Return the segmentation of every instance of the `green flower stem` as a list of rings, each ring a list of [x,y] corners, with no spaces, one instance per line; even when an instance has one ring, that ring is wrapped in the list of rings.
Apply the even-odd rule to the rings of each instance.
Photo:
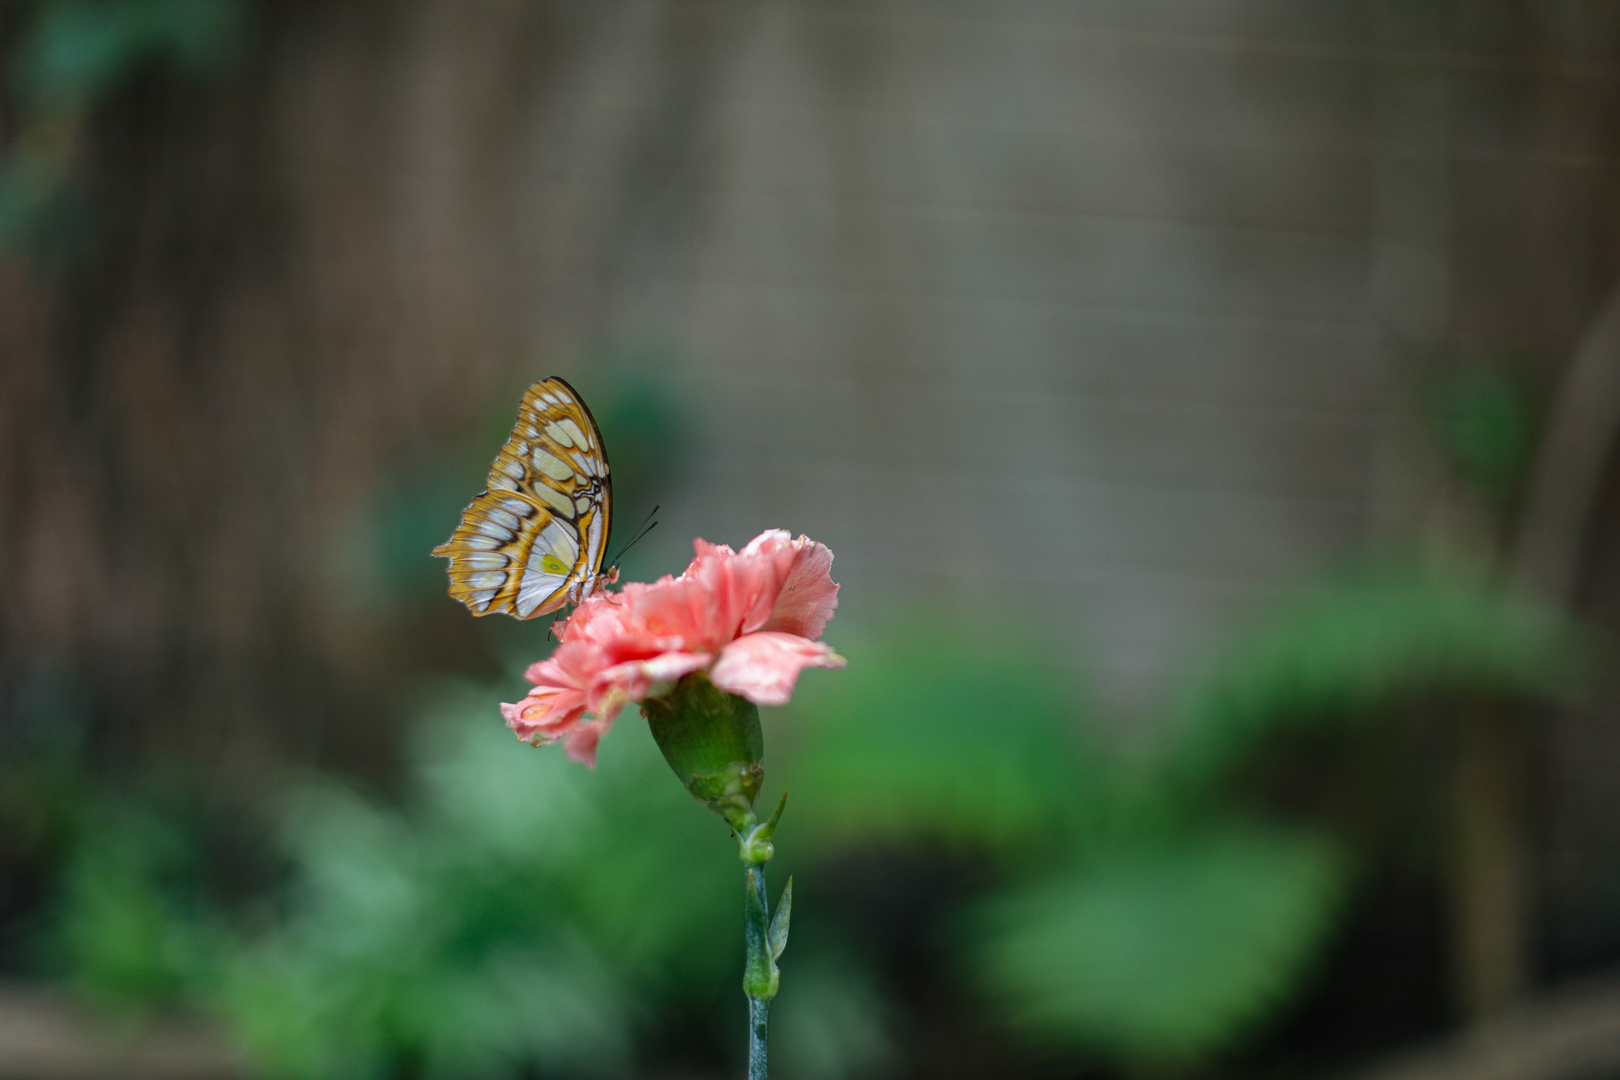
[[[766,912],[767,896],[764,866],[747,866],[745,871],[747,891],[745,933],[747,956],[745,971],[745,990],[749,999],[748,1080],[767,1080],[767,1040],[770,997],[756,994],[752,983],[757,972],[763,970],[775,977],[775,965],[768,953]],[[778,979],[767,976],[767,985],[776,983]],[[774,996],[775,985],[770,985],[770,991]]]
[[[769,1005],[780,985],[780,973],[776,962],[785,948],[788,934],[792,895],[790,879],[781,896],[775,916],[771,918],[764,865],[775,854],[771,840],[785,805],[785,794],[770,818],[762,825],[749,813],[736,833],[740,857],[745,869],[745,938],[746,954],[743,986],[750,1008],[748,1080],[767,1080],[767,1042]]]

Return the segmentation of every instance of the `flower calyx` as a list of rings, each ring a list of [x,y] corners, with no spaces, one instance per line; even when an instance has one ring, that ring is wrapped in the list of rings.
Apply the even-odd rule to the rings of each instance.
[[[756,826],[753,807],[763,780],[763,739],[757,706],[746,698],[718,689],[703,671],[685,674],[666,695],[648,698],[641,704],[652,734],[668,764],[694,796],[718,814],[740,835]]]

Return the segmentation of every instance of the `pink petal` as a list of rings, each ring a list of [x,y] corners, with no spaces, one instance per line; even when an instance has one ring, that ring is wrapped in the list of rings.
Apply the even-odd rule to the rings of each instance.
[[[644,700],[656,683],[672,682],[689,673],[707,666],[713,657],[707,653],[668,652],[645,660],[628,661],[603,670],[592,682],[588,697],[591,710],[599,716],[605,716],[608,701],[615,701],[614,714],[628,702]]]
[[[607,721],[592,721],[578,726],[567,738],[565,750],[569,758],[584,764],[594,770],[598,743],[612,723]]]
[[[662,641],[679,651],[712,652],[736,637],[743,615],[757,590],[752,579],[759,575],[740,565],[727,548],[723,554],[699,557],[681,578],[659,583],[639,594],[634,603],[634,616],[644,635],[650,640]]]
[[[731,557],[736,554],[729,546],[724,544],[718,545],[712,544],[701,538],[695,538],[693,542],[695,555],[694,564],[701,560],[712,557],[719,557],[724,558]]]
[[[791,533],[783,529],[767,529],[752,540],[745,546],[741,554],[745,556],[754,556],[764,554],[770,554],[793,543]]]
[[[839,668],[846,662],[828,646],[793,634],[770,631],[763,631],[742,636],[723,649],[710,671],[710,677],[716,686],[761,705],[783,705],[789,700],[800,672],[806,667]]]
[[[796,559],[799,545],[786,530],[774,529],[763,532],[748,544],[736,561],[739,568],[746,567],[753,576],[750,602],[739,624],[738,633],[745,634],[766,628]]]
[[[838,585],[831,580],[829,571],[834,557],[825,545],[800,536],[795,558],[768,619],[762,629],[786,632],[814,640],[820,639],[837,606]]]
[[[712,545],[700,539],[694,542],[696,557],[670,588],[656,587],[646,606],[649,627],[665,632],[683,634],[687,649],[713,651],[740,635],[760,628],[766,622],[795,557],[786,533],[779,530],[758,536],[740,555],[724,545]]]
[[[547,687],[538,687],[519,703],[512,704],[502,703],[500,707],[508,727],[521,740],[534,745],[552,741],[564,734],[582,718],[586,708],[585,695],[581,690]]]

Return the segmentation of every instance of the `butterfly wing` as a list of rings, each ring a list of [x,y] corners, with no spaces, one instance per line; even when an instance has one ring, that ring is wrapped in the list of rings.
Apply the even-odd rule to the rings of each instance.
[[[515,428],[491,468],[486,489],[463,512],[461,523],[448,541],[433,550],[432,555],[449,558],[450,595],[466,604],[477,616],[499,611],[525,619],[548,613],[595,587],[606,550],[611,515],[611,488],[608,463],[599,428],[578,394],[562,378],[550,377],[534,384],[523,396]]]

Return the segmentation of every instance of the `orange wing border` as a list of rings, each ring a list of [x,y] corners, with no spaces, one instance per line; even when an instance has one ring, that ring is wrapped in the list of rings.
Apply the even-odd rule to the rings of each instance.
[[[607,548],[611,523],[611,471],[599,425],[577,391],[563,378],[552,375],[535,383],[523,394],[514,428],[491,466],[486,487],[462,512],[461,521],[449,540],[433,549],[432,555],[449,559],[450,594],[479,616],[499,611],[527,620],[551,612],[596,585]],[[558,586],[525,614],[518,609],[522,586],[535,545],[554,523],[567,530],[576,546],[574,562]]]

